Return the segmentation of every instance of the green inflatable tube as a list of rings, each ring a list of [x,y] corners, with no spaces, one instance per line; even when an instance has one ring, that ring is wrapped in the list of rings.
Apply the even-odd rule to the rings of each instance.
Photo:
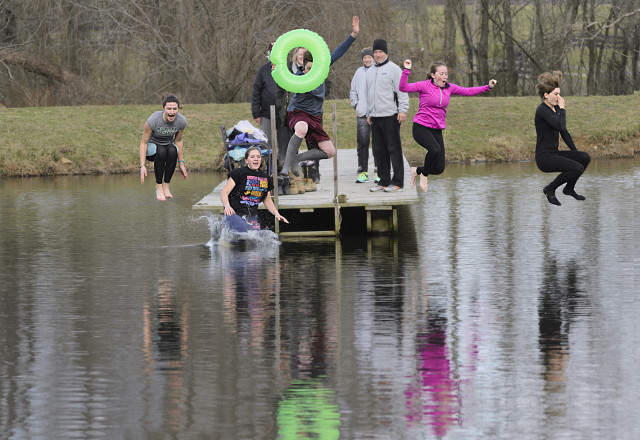
[[[272,70],[272,76],[277,84],[284,89],[290,92],[297,93],[304,93],[313,90],[322,84],[325,80],[328,74],[331,61],[331,55],[327,45],[323,39],[317,33],[304,29],[297,29],[288,32],[280,36],[276,41],[271,51],[270,58],[276,69]],[[294,47],[303,47],[310,51],[313,57],[313,64],[311,70],[307,73],[303,75],[294,75],[287,67],[287,55]]]

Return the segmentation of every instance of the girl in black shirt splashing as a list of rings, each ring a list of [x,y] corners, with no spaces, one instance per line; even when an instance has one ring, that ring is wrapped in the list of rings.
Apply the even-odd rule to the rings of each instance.
[[[250,146],[245,153],[246,166],[231,170],[227,182],[219,194],[224,207],[225,220],[229,228],[237,232],[245,233],[251,230],[257,230],[261,228],[258,222],[258,205],[262,202],[270,213],[274,215],[276,219],[289,223],[278,211],[270,196],[273,188],[272,178],[265,172],[261,170],[262,158],[260,149],[255,146]]]
[[[561,97],[559,88],[562,78],[562,73],[558,71],[542,73],[538,78],[538,83],[536,87],[537,92],[543,101],[538,107],[535,114],[535,125],[537,136],[535,156],[536,164],[541,171],[549,173],[556,172],[561,172],[543,191],[549,202],[555,205],[561,205],[555,195],[555,190],[562,185],[566,184],[563,190],[564,194],[569,195],[578,200],[584,200],[585,197],[575,192],[575,184],[590,162],[590,156],[587,152],[578,151],[566,127],[566,115],[564,98]],[[559,134],[570,150],[559,150]]]

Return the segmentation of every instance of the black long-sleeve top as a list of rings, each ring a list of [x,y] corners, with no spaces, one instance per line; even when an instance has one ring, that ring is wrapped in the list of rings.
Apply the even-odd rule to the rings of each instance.
[[[566,111],[555,105],[555,113],[549,106],[543,102],[537,108],[535,115],[535,125],[537,136],[536,149],[535,151],[536,155],[547,153],[553,153],[558,151],[559,143],[559,133],[567,146],[572,150],[577,150],[572,138],[566,127]]]
[[[251,106],[252,115],[254,119],[261,117],[270,118],[270,106],[276,104],[276,97],[277,85],[271,74],[271,63],[270,61],[260,66],[257,72],[253,86]]]

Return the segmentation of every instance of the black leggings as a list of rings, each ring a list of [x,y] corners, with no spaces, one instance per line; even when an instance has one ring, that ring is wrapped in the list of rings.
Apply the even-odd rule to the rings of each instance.
[[[154,161],[154,172],[156,180],[156,184],[162,184],[164,176],[164,183],[170,183],[173,174],[177,164],[178,153],[175,145],[164,146],[160,145],[156,145],[156,153],[152,156],[147,156],[147,160]]]
[[[412,128],[412,133],[415,141],[428,151],[425,157],[423,167],[417,167],[417,174],[427,176],[430,174],[442,174],[445,168],[445,148],[441,129],[435,129],[424,126],[414,122]]]
[[[587,167],[590,162],[590,157],[588,153],[582,151],[568,150],[563,150],[555,152],[537,155],[535,158],[538,168],[545,173],[561,172],[546,188],[554,191],[560,186],[566,183],[563,192],[569,192],[573,191],[577,181]]]

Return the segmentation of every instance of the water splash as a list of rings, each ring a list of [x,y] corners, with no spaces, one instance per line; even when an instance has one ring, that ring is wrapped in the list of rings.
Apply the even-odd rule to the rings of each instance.
[[[277,234],[270,230],[266,230],[250,231],[246,233],[240,233],[227,227],[223,216],[218,214],[201,215],[197,220],[202,221],[206,221],[210,230],[211,237],[206,246],[211,247],[215,245],[234,244],[241,242],[248,246],[263,248],[263,247],[278,246],[280,242]]]

